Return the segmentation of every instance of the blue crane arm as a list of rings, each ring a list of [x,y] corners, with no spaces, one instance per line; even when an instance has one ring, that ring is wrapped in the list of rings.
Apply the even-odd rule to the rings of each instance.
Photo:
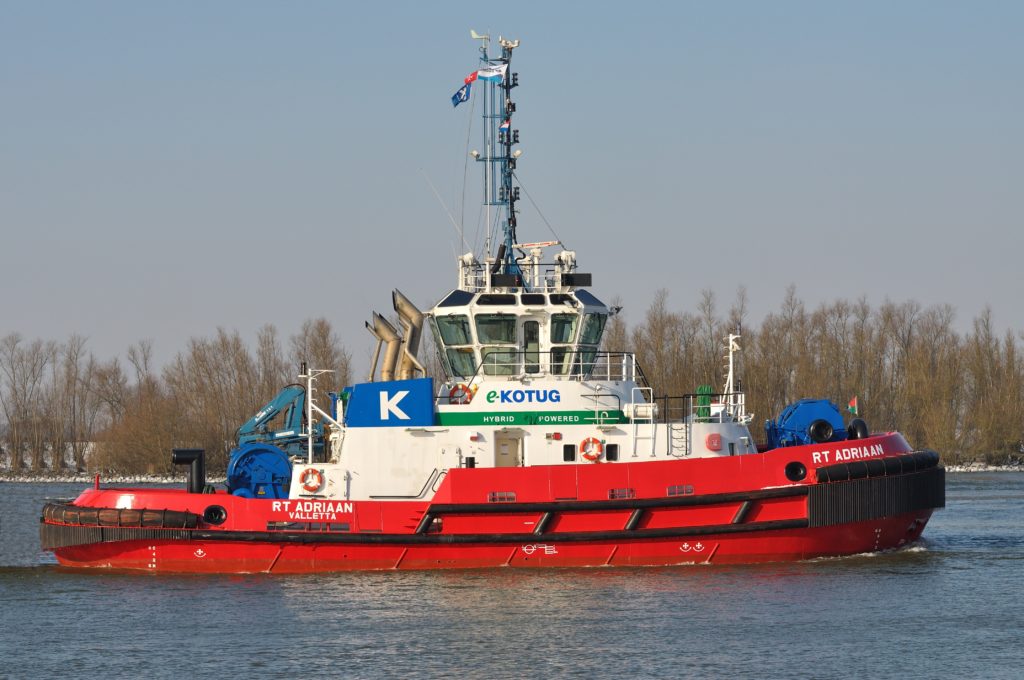
[[[297,432],[301,427],[301,421],[304,409],[305,393],[304,387],[300,385],[289,385],[284,388],[269,402],[244,424],[239,429],[237,433],[240,443],[254,436],[258,436],[264,432],[264,426],[283,410],[287,409],[286,422],[282,425],[286,429],[293,429]]]

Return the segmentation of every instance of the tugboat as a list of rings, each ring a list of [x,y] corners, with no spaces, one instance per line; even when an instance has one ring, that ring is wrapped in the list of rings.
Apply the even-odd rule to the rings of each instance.
[[[41,517],[41,544],[65,567],[171,572],[242,573],[305,573],[343,570],[670,565],[697,563],[748,563],[849,555],[898,548],[919,538],[934,509],[945,507],[944,471],[935,452],[914,450],[898,432],[872,433],[860,418],[848,424],[831,401],[801,400],[766,425],[767,445],[758,447],[749,426],[753,418],[733,377],[740,336],[732,333],[726,343],[727,372],[722,393],[704,386],[691,395],[656,397],[633,353],[601,350],[607,320],[617,312],[591,292],[592,276],[578,269],[576,254],[556,242],[520,243],[517,236],[516,131],[511,125],[518,75],[509,71],[516,42],[499,38],[500,54],[489,57],[490,38],[473,34],[481,43],[480,65],[452,100],[456,106],[481,88],[484,153],[473,153],[484,169],[484,201],[502,230],[500,244],[457,258],[458,283],[425,314],[396,289],[392,299],[401,329],[377,313],[367,327],[377,340],[369,381],[348,386],[321,408],[317,403],[316,371],[303,365],[299,378],[241,428],[223,490],[206,484],[203,450],[177,449],[171,460],[189,467],[186,489],[108,488],[98,482],[71,502],[46,504]],[[431,378],[418,356],[424,325],[431,333],[443,376]]]

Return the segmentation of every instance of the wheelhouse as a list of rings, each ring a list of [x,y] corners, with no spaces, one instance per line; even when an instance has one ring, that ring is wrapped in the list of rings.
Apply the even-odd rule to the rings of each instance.
[[[478,375],[499,377],[586,376],[592,371],[611,309],[588,291],[579,289],[566,292],[475,292],[454,290],[438,303],[427,317],[443,368],[448,380],[468,380]]]

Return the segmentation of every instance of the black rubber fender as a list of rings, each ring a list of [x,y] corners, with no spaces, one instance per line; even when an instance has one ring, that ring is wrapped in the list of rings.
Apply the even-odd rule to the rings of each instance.
[[[866,468],[866,477],[877,477],[886,475],[886,470],[885,459],[871,459],[863,461]]]
[[[905,474],[924,470],[938,466],[940,459],[937,452],[930,450],[923,450],[893,457],[864,461],[854,461],[847,463],[840,463],[821,467],[816,470],[816,475],[818,482],[833,482]]]
[[[52,503],[44,506],[43,517],[44,521],[83,526],[166,528],[179,528],[186,529],[199,527],[200,516],[187,511],[158,510],[154,509],[130,509],[87,507],[64,503]]]
[[[848,439],[855,440],[860,439],[864,439],[870,436],[870,429],[864,420],[859,418],[854,418],[849,424],[847,428],[847,433]]]
[[[830,441],[834,434],[834,430],[832,426],[827,420],[821,419],[817,419],[810,424],[807,431],[810,439],[816,443],[824,443]]]

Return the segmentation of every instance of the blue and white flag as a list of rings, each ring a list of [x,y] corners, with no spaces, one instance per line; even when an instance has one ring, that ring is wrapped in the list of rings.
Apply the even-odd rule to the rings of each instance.
[[[510,128],[510,119],[506,119],[499,127],[499,132],[507,133]]]
[[[497,82],[503,80],[509,64],[501,64],[496,66],[491,66],[477,71],[477,78],[491,82]]]
[[[457,107],[461,103],[468,101],[470,97],[471,89],[471,83],[467,83],[457,91],[451,98],[453,107]]]

